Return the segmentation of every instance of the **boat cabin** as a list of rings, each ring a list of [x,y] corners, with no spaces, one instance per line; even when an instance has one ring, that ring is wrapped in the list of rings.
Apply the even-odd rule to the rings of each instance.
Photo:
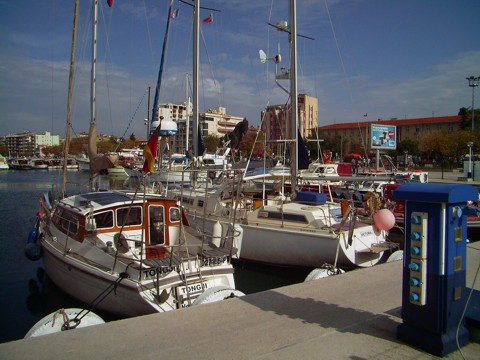
[[[143,250],[145,258],[156,258],[163,257],[168,247],[179,243],[180,227],[182,219],[182,212],[175,200],[149,195],[144,203],[142,196],[134,197],[134,195],[121,192],[95,192],[70,197],[60,201],[54,209],[51,220],[61,232],[80,243],[86,240],[98,242],[107,248],[115,246],[121,253],[140,256]],[[142,234],[145,238],[142,245]]]

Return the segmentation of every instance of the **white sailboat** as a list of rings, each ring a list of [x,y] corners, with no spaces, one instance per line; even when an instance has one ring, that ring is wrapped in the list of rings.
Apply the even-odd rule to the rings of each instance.
[[[297,147],[298,142],[296,59],[296,0],[290,0],[290,25],[285,31],[289,32],[291,41],[290,82],[291,107],[293,123],[291,134],[291,165],[290,170],[293,200],[287,199],[283,196],[248,197],[238,186],[242,183],[242,179],[231,179],[221,188],[183,190],[180,195],[186,207],[190,221],[198,225],[203,224],[211,231],[218,234],[230,234],[233,225],[239,224],[243,232],[241,242],[235,243],[238,253],[237,257],[242,260],[282,266],[305,267],[319,267],[326,263],[347,269],[359,267],[369,267],[378,264],[385,250],[390,250],[390,245],[386,241],[387,232],[371,224],[359,221],[354,208],[342,209],[340,204],[327,202],[325,194],[296,192],[297,173],[299,161]]]
[[[230,244],[222,247],[213,245],[212,234],[200,232],[189,226],[183,210],[176,201],[156,194],[150,194],[137,191],[120,191],[98,192],[92,191],[83,194],[68,196],[55,200],[46,194],[40,198],[41,209],[38,215],[36,228],[31,231],[25,254],[34,261],[42,255],[46,273],[55,284],[67,293],[94,308],[125,316],[134,316],[177,309],[207,302],[216,301],[244,294],[235,289],[231,259],[235,251],[233,247],[234,237],[240,235],[239,230],[227,238],[221,237],[222,244]],[[89,151],[92,175],[106,165],[107,159],[96,156],[95,151]],[[95,45],[98,0],[93,1],[94,24],[93,41]],[[92,104],[90,133],[95,134],[95,105]],[[95,68],[92,64],[92,101],[95,97]],[[158,142],[160,127],[152,135],[152,143]],[[92,63],[95,64],[95,49]]]

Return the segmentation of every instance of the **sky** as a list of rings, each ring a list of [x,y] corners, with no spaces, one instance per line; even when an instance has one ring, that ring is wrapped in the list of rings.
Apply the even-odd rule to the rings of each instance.
[[[480,75],[480,0],[298,0],[297,5],[297,33],[313,38],[298,37],[298,92],[319,98],[318,126],[349,122],[456,115],[460,107],[472,107],[472,91],[465,77]],[[43,133],[47,131],[64,137],[67,119],[67,95],[75,0],[0,0],[0,136],[28,131]],[[279,53],[283,57],[279,67],[289,68],[288,35],[267,24],[288,21],[289,0],[201,0],[200,20],[213,14],[213,22],[201,24],[200,53],[199,112],[223,106],[228,114],[247,118],[251,125],[260,125],[260,113],[266,106],[286,103],[289,95],[274,83],[275,65],[273,61],[260,62],[258,50],[264,50],[270,60]],[[159,69],[170,0],[115,0],[111,9],[105,0],[99,0],[97,75],[97,131],[110,136],[146,138],[144,121],[151,111]],[[193,61],[192,0],[173,0],[173,9],[179,9],[178,16],[171,21],[159,102],[183,102],[191,94]],[[76,49],[71,122],[74,135],[88,130],[90,118],[91,0],[80,0]],[[280,81],[288,89],[288,81]]]

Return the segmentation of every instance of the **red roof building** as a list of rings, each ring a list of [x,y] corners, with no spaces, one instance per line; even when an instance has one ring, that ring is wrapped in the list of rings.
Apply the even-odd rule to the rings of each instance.
[[[383,120],[359,122],[334,124],[319,127],[319,133],[321,138],[331,137],[336,138],[341,138],[349,144],[371,144],[370,131],[370,124],[396,126],[397,138],[398,142],[409,139],[411,140],[420,141],[423,135],[439,131],[452,132],[460,130],[462,116],[454,115],[456,116],[448,116],[424,118]]]

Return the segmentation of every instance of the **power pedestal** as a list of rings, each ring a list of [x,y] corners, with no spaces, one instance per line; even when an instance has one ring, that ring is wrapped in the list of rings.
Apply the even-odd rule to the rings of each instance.
[[[470,185],[407,183],[396,189],[393,195],[395,200],[405,201],[405,236],[402,293],[402,323],[397,329],[397,335],[399,339],[437,356],[443,356],[455,350],[458,346],[463,346],[469,342],[469,334],[462,315],[467,300],[466,281],[466,238],[467,230],[465,210],[467,201],[478,199],[478,191]]]

